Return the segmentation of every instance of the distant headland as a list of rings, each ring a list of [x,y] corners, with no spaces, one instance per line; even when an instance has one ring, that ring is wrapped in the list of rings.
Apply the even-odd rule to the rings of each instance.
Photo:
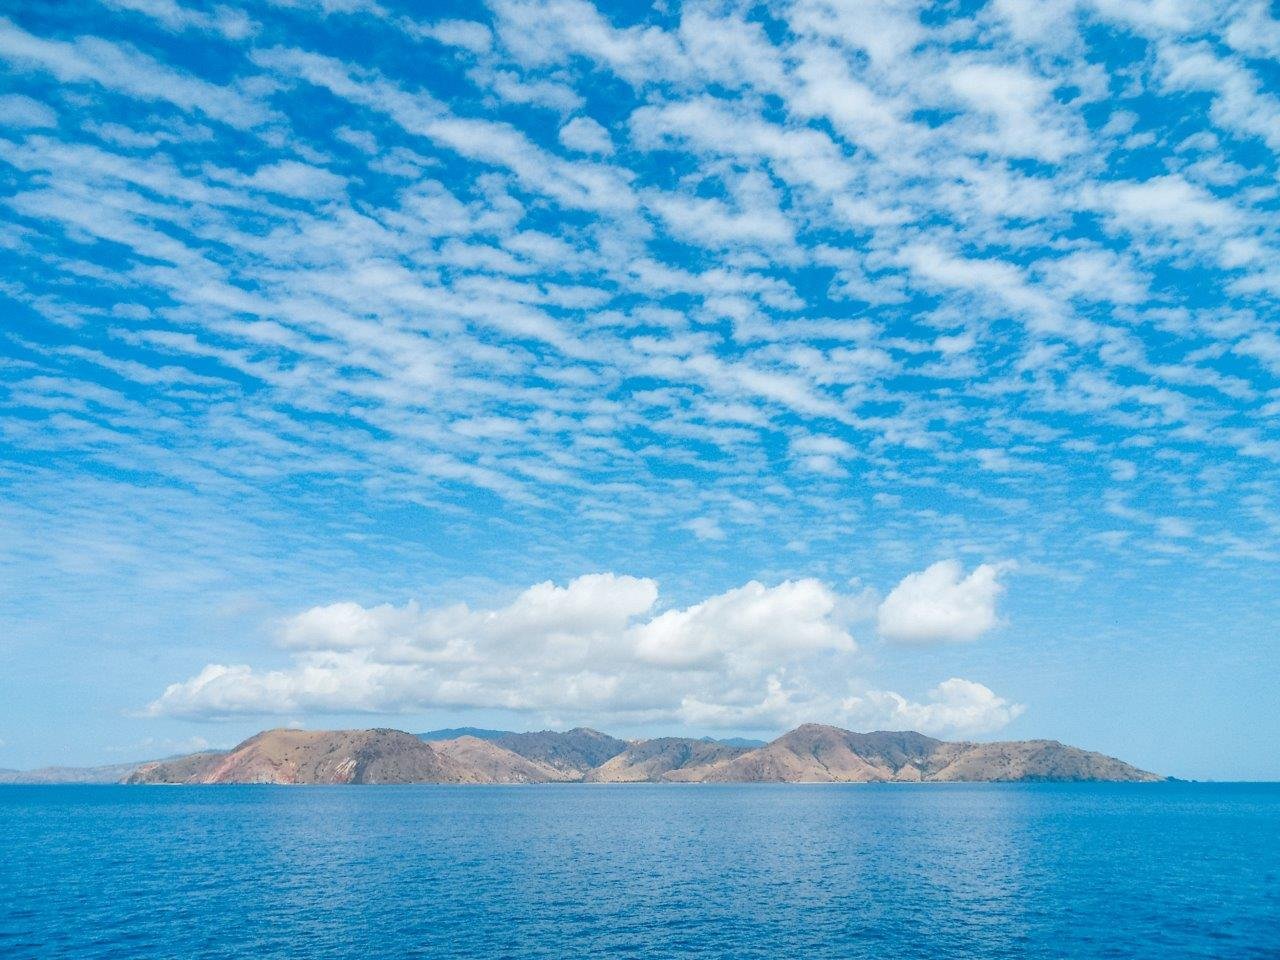
[[[513,784],[575,782],[604,783],[670,782],[703,783],[767,782],[806,783],[1089,781],[1152,782],[1166,779],[1111,757],[1048,740],[991,742],[946,742],[911,731],[858,733],[827,725],[805,724],[770,742],[669,737],[626,741],[588,728],[523,733],[463,728],[416,734],[386,728],[328,731],[277,729],[261,732],[228,751],[210,751],[132,765],[0,772],[0,782],[172,784]]]

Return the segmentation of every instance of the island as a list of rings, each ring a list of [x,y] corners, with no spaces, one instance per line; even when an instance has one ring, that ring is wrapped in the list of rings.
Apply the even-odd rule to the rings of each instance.
[[[74,771],[67,768],[0,772],[0,782],[104,782],[138,784],[412,784],[697,783],[1077,782],[1081,781],[1156,782],[1166,779],[1114,758],[1050,740],[987,742],[948,742],[909,731],[859,733],[823,724],[805,724],[770,742],[673,737],[626,741],[588,728],[523,733],[463,728],[417,734],[386,728],[320,731],[279,728],[258,733],[229,751],[207,751],[168,759]]]

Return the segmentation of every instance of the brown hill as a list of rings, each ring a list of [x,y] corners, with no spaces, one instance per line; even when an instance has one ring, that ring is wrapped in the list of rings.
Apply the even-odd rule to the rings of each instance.
[[[209,782],[203,778],[221,763],[227,752],[221,751],[208,751],[137,765],[123,780],[127,783],[151,782],[156,783],[196,783]]]
[[[467,782],[490,783],[531,783],[560,782],[579,779],[581,775],[574,771],[566,771],[542,762],[528,759],[494,742],[468,735],[448,740],[429,741],[429,745],[440,755],[467,770],[472,778]]]
[[[731,746],[716,742],[684,738],[659,738],[631,743],[625,750],[587,773],[584,778],[587,782],[644,782],[700,779],[700,773],[710,767],[727,762],[746,752],[746,748]]]
[[[1061,780],[1151,781],[1163,779],[1112,758],[1049,741],[1025,741],[998,743],[943,742],[913,732],[881,732],[862,734],[817,724],[805,724],[765,746],[707,770],[701,779],[712,782],[871,782]]]
[[[454,759],[440,754],[431,746],[408,733],[387,729],[328,731],[277,729],[260,733],[223,755],[202,755],[143,765],[128,778],[129,783],[239,783],[314,784],[434,782],[443,783],[477,782],[471,771]]]
[[[1064,745],[1056,741],[1034,740],[1005,742],[950,744],[955,752],[947,764],[927,778],[934,781],[1110,781],[1155,782],[1164,778],[1102,754]],[[940,751],[940,758],[947,755],[947,751]]]

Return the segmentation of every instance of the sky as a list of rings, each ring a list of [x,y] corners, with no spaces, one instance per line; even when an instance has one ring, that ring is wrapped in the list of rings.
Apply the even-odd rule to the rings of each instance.
[[[773,736],[803,721],[978,739],[1057,738],[1183,778],[1280,778],[1280,469],[1280,165],[1280,13],[1264,3],[1118,0],[668,2],[271,0],[228,6],[157,0],[18,1],[0,6],[0,767],[121,762],[234,743],[266,726],[595,727],[620,735]]]

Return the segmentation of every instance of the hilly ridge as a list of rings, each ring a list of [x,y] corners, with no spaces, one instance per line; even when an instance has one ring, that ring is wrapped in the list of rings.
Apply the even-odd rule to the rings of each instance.
[[[278,729],[259,733],[225,754],[201,754],[139,766],[124,780],[129,783],[310,783],[314,784],[435,782],[440,783],[477,782],[470,766],[437,750],[411,734],[389,729],[322,731]]]
[[[495,741],[499,745],[528,759],[543,763],[561,772],[583,774],[599,766],[628,748],[628,742],[588,728],[575,728],[565,732],[545,731],[511,734]]]
[[[490,739],[469,735],[431,741],[390,729],[326,731],[266,730],[225,753],[206,753],[139,765],[122,778],[127,783],[465,783],[804,782],[815,783],[1049,781],[1103,781],[1150,782],[1164,779],[1117,759],[1048,740],[985,743],[941,741],[912,731],[859,733],[827,725],[805,724],[760,747],[737,746],[713,740],[671,737],[626,741],[587,728],[502,735]]]

